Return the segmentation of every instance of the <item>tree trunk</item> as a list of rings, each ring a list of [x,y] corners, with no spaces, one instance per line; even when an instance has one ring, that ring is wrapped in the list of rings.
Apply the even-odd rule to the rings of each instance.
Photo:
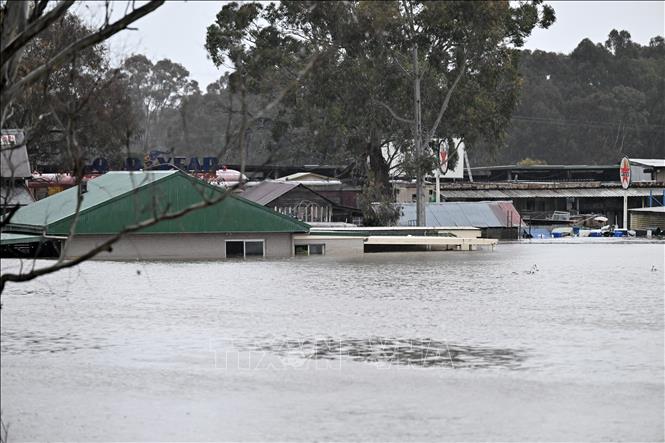
[[[416,172],[416,220],[417,226],[426,226],[424,180],[424,172],[422,167],[423,161],[422,130],[421,107],[421,100],[420,79],[418,53],[418,48],[415,44],[413,48],[414,78],[414,136],[415,150]]]
[[[370,138],[366,146],[366,156],[365,161],[368,157],[369,161],[367,165],[368,172],[367,177],[372,177],[373,182],[369,184],[378,191],[379,191],[382,196],[388,197],[392,197],[391,189],[390,185],[389,166],[385,160],[381,149],[381,145],[376,130],[372,129],[370,134]]]

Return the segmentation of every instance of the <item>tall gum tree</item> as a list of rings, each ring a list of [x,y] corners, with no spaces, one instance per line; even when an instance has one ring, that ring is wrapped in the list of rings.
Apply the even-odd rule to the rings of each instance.
[[[554,21],[554,10],[540,1],[518,2],[434,2],[400,1],[374,2],[364,1],[338,2],[285,1],[264,7],[259,3],[226,5],[208,31],[207,50],[218,65],[227,60],[245,83],[261,84],[277,72],[288,71],[288,64],[314,51],[323,53],[291,98],[283,103],[292,117],[291,128],[306,126],[314,140],[321,142],[320,134],[330,135],[328,142],[342,147],[346,158],[354,158],[360,174],[366,177],[366,215],[372,211],[372,202],[391,202],[393,197],[389,183],[389,170],[381,149],[389,143],[401,146],[414,162],[413,168],[420,177],[432,163],[432,156],[422,152],[432,138],[462,138],[472,142],[483,137],[501,139],[516,101],[519,83],[516,68],[516,48],[521,46],[536,26],[548,28]]]

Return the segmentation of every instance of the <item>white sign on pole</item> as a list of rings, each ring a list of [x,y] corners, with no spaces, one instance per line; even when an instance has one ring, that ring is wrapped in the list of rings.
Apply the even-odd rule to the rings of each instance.
[[[629,158],[625,157],[621,160],[620,167],[620,179],[623,189],[627,189],[630,185],[631,179],[631,170]]]
[[[623,205],[623,229],[628,229],[628,199],[627,190],[630,185],[631,173],[630,161],[626,156],[621,160],[620,167],[620,179],[623,190],[624,188]]]

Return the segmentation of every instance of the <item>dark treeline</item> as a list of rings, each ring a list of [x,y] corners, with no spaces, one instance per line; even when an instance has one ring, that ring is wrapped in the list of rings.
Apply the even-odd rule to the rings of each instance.
[[[71,154],[66,135],[69,130],[83,149],[86,162],[100,156],[117,160],[129,154],[142,155],[152,150],[164,151],[168,155],[195,156],[218,156],[222,162],[237,163],[240,156],[233,136],[238,127],[240,104],[236,93],[231,93],[230,76],[226,74],[203,90],[183,66],[168,59],[153,61],[142,55],[132,55],[118,69],[111,66],[107,49],[103,45],[81,53],[69,64],[50,75],[17,102],[6,126],[24,128],[28,136],[31,159],[35,165],[50,165],[66,169],[71,162]],[[519,75],[522,80],[517,103],[505,136],[499,141],[482,137],[470,146],[469,153],[473,165],[524,163],[534,162],[572,164],[579,163],[600,164],[615,163],[623,154],[635,157],[662,157],[665,137],[665,43],[662,37],[655,37],[645,46],[632,42],[628,31],[612,31],[603,44],[584,39],[570,55],[526,50],[519,51]],[[293,115],[278,106],[245,129],[247,163],[347,163],[358,160],[343,136],[327,131],[313,132],[310,125],[298,124],[298,119],[312,119],[312,115]],[[76,16],[68,15],[33,42],[25,57],[26,67],[35,64],[89,30]],[[250,93],[247,100],[249,115],[271,98]],[[488,125],[486,120],[469,121],[469,125]],[[316,117],[333,120],[340,117],[331,114]],[[470,132],[483,133],[482,129],[474,128]]]
[[[522,51],[520,58],[520,73],[523,79],[519,103],[513,114],[505,145],[502,149],[482,149],[471,151],[472,161],[478,164],[504,164],[545,162],[551,164],[615,164],[623,155],[639,158],[663,158],[665,151],[665,44],[662,36],[655,37],[645,46],[632,42],[629,32],[612,30],[604,44],[583,40],[570,55],[537,51]]]

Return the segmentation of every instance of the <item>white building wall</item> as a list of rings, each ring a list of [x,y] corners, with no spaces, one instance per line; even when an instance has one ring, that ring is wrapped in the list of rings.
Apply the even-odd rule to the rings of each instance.
[[[225,240],[263,240],[265,256],[269,258],[282,257],[289,257],[293,255],[292,234],[288,233],[257,233],[239,234],[141,234],[127,235],[112,245],[112,251],[99,253],[94,259],[130,260],[141,259],[180,259],[184,260],[201,259],[224,259],[226,249]],[[67,252],[67,258],[74,258],[82,255],[93,248],[107,240],[110,236],[96,235],[76,236],[69,244]]]
[[[294,245],[317,244],[325,244],[325,256],[339,256],[360,255],[364,253],[364,237],[354,236],[331,236],[309,235],[298,234],[294,236]]]

